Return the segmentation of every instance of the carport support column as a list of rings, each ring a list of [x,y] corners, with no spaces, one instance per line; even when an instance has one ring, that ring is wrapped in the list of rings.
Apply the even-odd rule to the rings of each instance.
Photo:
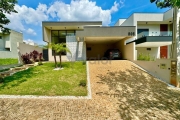
[[[79,37],[78,41],[77,42],[77,56],[76,54],[77,58],[76,56],[77,60],[84,61],[86,60],[86,44],[84,40],[84,37]]]

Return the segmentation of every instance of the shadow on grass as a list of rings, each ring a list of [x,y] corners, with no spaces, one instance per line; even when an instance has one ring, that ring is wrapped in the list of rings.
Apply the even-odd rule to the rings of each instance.
[[[109,89],[113,91],[115,93],[110,97],[115,97],[117,98],[119,103],[118,102],[119,107],[118,111],[120,115],[123,120],[128,120],[135,119],[138,117],[140,119],[180,119],[180,91],[170,90],[166,84],[162,82],[155,79],[151,75],[147,74],[142,74],[145,72],[135,67],[133,65],[131,70],[126,70],[126,72],[122,71],[112,72],[108,72],[108,74],[104,76],[102,75],[98,75],[101,81],[100,82],[104,84],[108,85]]]
[[[10,76],[4,78],[4,82],[0,84],[0,90],[5,89],[3,88],[8,87],[9,90],[11,87],[15,87],[20,85],[22,83],[27,81],[26,77],[27,79],[28,77],[28,79],[32,77],[32,72],[34,68],[29,68],[29,69],[22,71],[16,73],[11,76]]]

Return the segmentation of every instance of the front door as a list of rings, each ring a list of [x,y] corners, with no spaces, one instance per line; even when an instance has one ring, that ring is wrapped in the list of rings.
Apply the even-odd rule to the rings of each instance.
[[[161,46],[160,49],[160,58],[168,58],[168,46]]]

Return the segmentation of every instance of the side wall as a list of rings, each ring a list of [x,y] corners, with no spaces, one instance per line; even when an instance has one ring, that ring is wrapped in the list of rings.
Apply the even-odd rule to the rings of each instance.
[[[43,49],[37,46],[34,46],[22,43],[17,43],[18,49],[18,56],[19,54],[18,58],[20,63],[22,63],[21,59],[21,55],[24,54],[32,52],[34,50],[39,51],[37,52],[42,53],[43,50],[41,50]]]
[[[171,64],[171,60],[169,59],[158,59],[155,61],[132,61],[135,63],[146,70],[150,73],[158,78],[162,79],[163,81],[170,84],[170,74]],[[161,64],[165,64],[165,68],[163,69],[161,66]]]

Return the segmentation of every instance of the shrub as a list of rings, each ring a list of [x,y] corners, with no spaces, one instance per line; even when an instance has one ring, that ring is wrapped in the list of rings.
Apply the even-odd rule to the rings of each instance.
[[[82,64],[85,65],[86,65],[86,61],[83,61]]]
[[[44,54],[37,52],[39,51],[33,50],[35,51],[28,53],[30,54],[27,53],[21,56],[22,60],[24,64],[31,64],[35,62],[38,62],[44,60],[42,56]]]
[[[81,80],[79,84],[79,86],[81,86],[85,87],[86,85],[86,80]]]
[[[149,53],[146,55],[142,54],[144,53],[139,53],[138,58],[137,56],[137,60],[152,61],[156,60],[155,59],[155,57],[151,57]]]

